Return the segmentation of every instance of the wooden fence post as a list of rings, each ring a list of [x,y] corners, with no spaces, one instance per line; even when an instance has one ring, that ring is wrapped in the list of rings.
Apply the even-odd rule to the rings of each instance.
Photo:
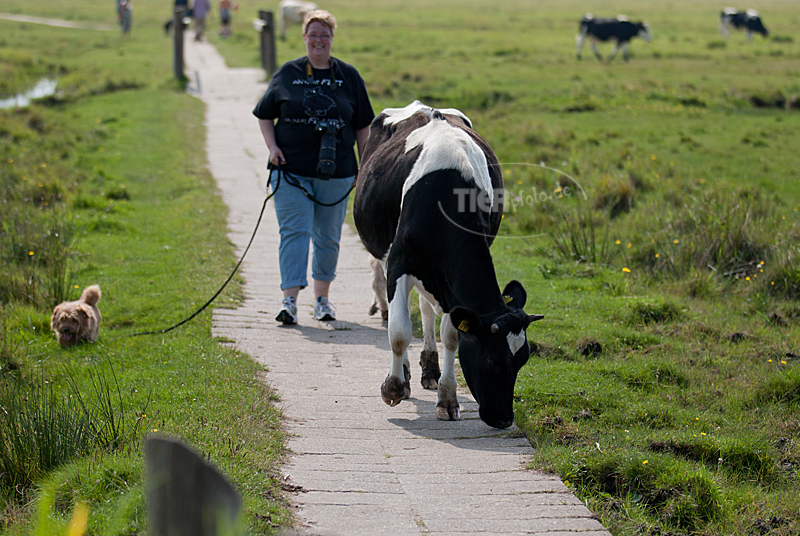
[[[145,445],[148,514],[149,532],[150,536],[236,536],[242,533],[239,517],[241,506],[241,497],[224,477],[195,453],[177,441],[160,438],[148,438]]]
[[[260,39],[261,61],[262,68],[265,70],[268,76],[273,75],[276,70],[275,27],[273,13],[270,11],[258,10],[259,21],[263,21],[258,24],[260,27]]]
[[[184,69],[184,56],[183,52],[184,46],[184,34],[183,21],[185,14],[185,7],[176,7],[174,13],[173,25],[174,35],[174,54],[173,59],[174,75],[177,80],[182,80],[185,78]]]

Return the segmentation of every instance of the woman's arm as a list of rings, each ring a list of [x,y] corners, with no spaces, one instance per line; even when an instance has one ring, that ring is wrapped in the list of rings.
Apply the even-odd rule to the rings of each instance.
[[[363,151],[369,134],[370,127],[368,126],[356,131],[356,137],[358,153],[360,163],[363,155]]]
[[[269,161],[270,162],[275,165],[282,165],[286,163],[285,158],[281,150],[277,145],[276,141],[274,123],[272,119],[258,119],[259,125],[266,144],[270,152]]]

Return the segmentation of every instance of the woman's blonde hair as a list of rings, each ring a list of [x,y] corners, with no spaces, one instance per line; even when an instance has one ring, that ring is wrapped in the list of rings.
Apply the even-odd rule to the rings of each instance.
[[[307,29],[310,24],[314,22],[318,22],[324,25],[330,29],[332,35],[334,34],[337,27],[336,18],[326,10],[314,10],[305,15],[303,23],[303,35],[307,34]]]

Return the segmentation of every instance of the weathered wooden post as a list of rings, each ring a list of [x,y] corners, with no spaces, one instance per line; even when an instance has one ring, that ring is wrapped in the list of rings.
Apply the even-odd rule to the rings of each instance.
[[[259,10],[258,14],[259,18],[254,20],[254,26],[260,33],[261,66],[270,77],[276,70],[275,27],[273,13],[270,11]]]
[[[242,499],[224,477],[195,453],[177,441],[160,438],[148,438],[145,446],[149,535],[154,536],[238,536],[242,533],[239,517]]]
[[[174,75],[177,80],[182,80],[185,78],[184,69],[184,56],[183,52],[184,46],[184,32],[183,21],[186,11],[184,6],[175,7],[173,23],[174,35],[174,56],[173,61],[174,71]]]

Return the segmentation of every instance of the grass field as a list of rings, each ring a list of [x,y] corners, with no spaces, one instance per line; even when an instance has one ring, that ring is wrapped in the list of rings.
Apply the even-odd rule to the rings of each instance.
[[[798,467],[800,460],[800,286],[798,209],[800,205],[800,43],[795,42],[800,13],[794,0],[752,1],[771,37],[718,36],[719,4],[713,2],[464,0],[384,2],[341,0],[324,4],[339,20],[333,54],[357,67],[367,83],[376,111],[419,99],[429,104],[463,109],[501,160],[511,207],[492,250],[501,284],[514,277],[526,285],[530,311],[547,315],[528,331],[536,354],[519,375],[516,406],[517,424],[537,449],[533,467],[557,472],[614,534],[797,534],[800,530]],[[0,98],[26,88],[45,75],[59,78],[59,97],[23,112],[0,112],[2,193],[20,220],[74,232],[75,242],[33,241],[70,255],[69,276],[58,278],[58,263],[30,266],[28,242],[11,240],[25,229],[3,211],[3,269],[19,275],[3,294],[5,338],[3,380],[36,385],[36,377],[65,378],[62,354],[47,332],[48,307],[58,288],[100,281],[109,318],[106,338],[168,323],[183,311],[177,304],[154,311],[147,300],[154,295],[168,304],[201,303],[234,260],[224,236],[224,211],[202,163],[202,109],[170,79],[169,40],[159,33],[170,10],[154,0],[136,0],[133,35],[54,30],[0,20]],[[195,324],[146,348],[132,341],[100,344],[68,353],[66,371],[78,375],[86,363],[114,372],[131,392],[127,410],[158,414],[160,429],[185,437],[212,455],[246,494],[253,534],[274,530],[257,512],[270,511],[275,524],[287,523],[270,472],[281,447],[267,393],[258,387],[254,365],[210,341],[207,316]],[[93,520],[95,533],[140,533],[142,525],[139,453],[132,447],[114,451],[104,466],[84,456],[46,478],[43,494],[51,497],[69,475],[99,467],[112,475],[130,470],[130,494],[72,487],[64,517],[76,499],[113,503]],[[650,23],[653,42],[632,41],[630,61],[598,62],[586,46],[581,61],[574,59],[578,21],[588,10],[598,16],[626,15]],[[230,40],[220,40],[211,19],[209,36],[233,67],[258,66],[257,37],[251,22],[258,9],[277,9],[252,0],[241,0]],[[113,24],[113,2],[88,0],[70,7],[48,0],[5,0],[3,11]],[[224,385],[244,398],[230,402],[229,392],[211,393],[203,406],[193,400],[215,373],[232,375]],[[11,501],[3,516],[8,532],[29,530],[25,508]],[[279,63],[304,54],[297,27],[278,45]],[[266,405],[256,438],[247,435],[246,407]],[[255,460],[250,449],[265,437],[275,450]],[[33,276],[61,283],[27,288]],[[190,248],[201,237],[207,248]],[[175,395],[186,404],[172,407]]]

